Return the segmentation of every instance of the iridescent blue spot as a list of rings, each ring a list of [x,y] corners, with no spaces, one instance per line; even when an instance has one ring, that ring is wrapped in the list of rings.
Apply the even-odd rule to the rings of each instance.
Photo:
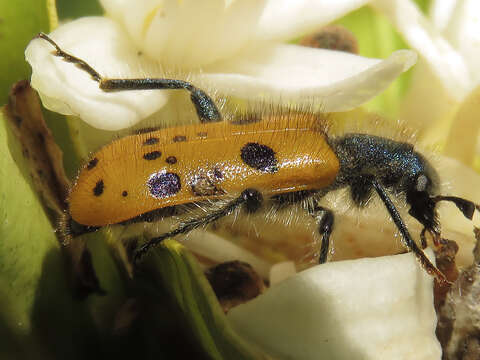
[[[176,173],[171,173],[159,172],[151,175],[147,182],[147,185],[151,195],[156,198],[164,198],[172,196],[176,194],[181,188],[181,183],[180,178]]]
[[[242,147],[241,152],[241,157],[245,164],[253,168],[261,171],[266,172],[274,173],[278,171],[277,163],[278,163],[273,149],[266,145],[261,144],[257,143],[248,143]]]

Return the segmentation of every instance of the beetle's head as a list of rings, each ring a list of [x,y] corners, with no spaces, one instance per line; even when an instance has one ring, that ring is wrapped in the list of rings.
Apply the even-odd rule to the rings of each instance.
[[[435,242],[439,242],[441,230],[436,209],[437,202],[446,201],[453,202],[466,218],[472,220],[475,209],[480,210],[479,206],[468,200],[453,196],[438,195],[439,181],[439,177],[436,171],[424,157],[417,153],[418,159],[418,164],[417,171],[412,172],[407,186],[406,199],[408,204],[410,205],[409,214],[418,220],[424,226],[424,230],[431,234]]]

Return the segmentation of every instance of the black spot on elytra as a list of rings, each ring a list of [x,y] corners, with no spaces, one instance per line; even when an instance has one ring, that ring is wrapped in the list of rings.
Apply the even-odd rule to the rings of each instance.
[[[172,142],[183,142],[187,140],[186,136],[182,135],[177,135],[175,136],[174,136],[172,140],[174,141]]]
[[[169,164],[171,164],[171,165],[176,163],[177,162],[177,158],[174,156],[170,156],[166,158],[166,162]]]
[[[173,173],[153,173],[147,182],[147,186],[149,190],[151,195],[156,198],[164,198],[169,197],[177,193],[181,188],[181,183],[180,178],[177,174]]]
[[[128,192],[124,190],[122,193],[122,196],[125,197],[128,195]]]
[[[87,165],[87,169],[90,170],[94,168],[97,164],[99,160],[97,159],[99,158],[94,158],[90,160]]]
[[[99,180],[96,184],[94,188],[93,187],[93,192],[94,196],[99,196],[103,193],[104,189],[104,184],[103,180]]]
[[[159,151],[151,151],[153,152],[145,153],[143,156],[144,159],[147,160],[154,160],[160,157],[161,156],[161,152]]]
[[[273,149],[268,146],[262,144],[256,143],[248,143],[242,147],[241,152],[241,157],[245,164],[253,168],[261,171],[274,173],[274,172],[278,171],[277,162]]]
[[[143,145],[153,145],[159,142],[159,138],[153,137],[151,137],[144,141]]]

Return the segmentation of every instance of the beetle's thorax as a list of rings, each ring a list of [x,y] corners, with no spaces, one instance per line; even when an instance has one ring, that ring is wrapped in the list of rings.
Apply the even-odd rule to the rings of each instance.
[[[362,205],[369,197],[372,190],[369,179],[374,178],[396,194],[406,194],[414,192],[425,192],[430,195],[436,192],[438,177],[435,171],[421,154],[415,151],[411,144],[371,135],[352,133],[329,141],[339,159],[340,169],[333,187],[338,188],[347,186],[351,187],[352,198],[358,205]]]

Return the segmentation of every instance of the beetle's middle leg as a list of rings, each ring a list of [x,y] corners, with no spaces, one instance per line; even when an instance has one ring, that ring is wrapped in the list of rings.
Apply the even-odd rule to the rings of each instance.
[[[314,218],[316,222],[318,227],[318,231],[321,236],[321,244],[319,258],[319,264],[326,263],[328,254],[330,241],[330,236],[333,230],[334,222],[334,215],[332,211],[316,204],[309,212]]]
[[[321,237],[321,243],[319,257],[319,264],[324,264],[327,260],[330,242],[330,236],[332,232],[334,224],[334,215],[332,211],[323,207],[318,205],[316,199],[321,198],[326,192],[325,190],[321,191],[317,190],[309,190],[305,191],[301,191],[278,195],[272,198],[276,207],[276,211],[297,203],[306,200],[310,200],[313,202],[307,205],[307,212],[314,218],[317,224],[319,233]]]
[[[134,263],[138,262],[148,251],[151,248],[168,238],[174,237],[178,235],[187,233],[199,227],[206,225],[230,214],[236,209],[241,206],[245,207],[246,211],[250,212],[254,212],[259,209],[263,201],[263,197],[261,193],[254,189],[247,189],[242,192],[240,196],[226,204],[225,206],[218,210],[212,212],[205,216],[191,219],[182,223],[175,229],[169,232],[160,235],[151,239],[140,247],[134,254]]]

